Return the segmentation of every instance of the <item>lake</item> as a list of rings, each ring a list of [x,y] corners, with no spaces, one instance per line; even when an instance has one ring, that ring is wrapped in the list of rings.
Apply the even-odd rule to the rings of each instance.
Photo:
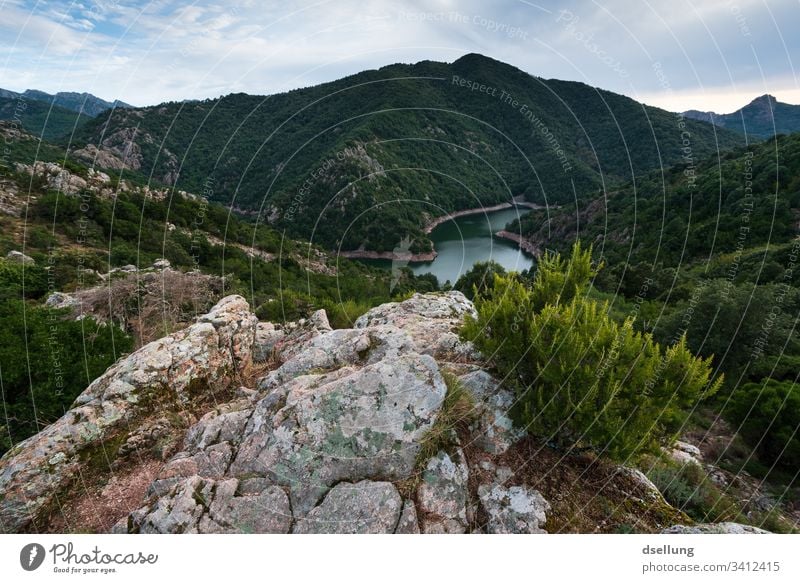
[[[449,280],[452,284],[477,262],[492,260],[503,266],[506,270],[521,271],[531,268],[534,264],[533,258],[518,248],[515,243],[494,237],[493,233],[504,229],[508,223],[530,211],[524,208],[511,208],[491,212],[461,216],[443,223],[435,228],[429,235],[438,254],[432,262],[412,262],[407,265],[417,275],[433,273],[442,284]],[[389,268],[392,264],[390,260],[365,260],[371,264]]]

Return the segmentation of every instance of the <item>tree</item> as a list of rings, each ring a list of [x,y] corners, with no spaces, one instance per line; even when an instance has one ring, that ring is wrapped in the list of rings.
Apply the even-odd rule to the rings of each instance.
[[[800,397],[800,389],[795,381],[779,382],[769,378],[764,383],[748,383],[736,389],[732,394],[727,415],[735,423],[739,425],[738,431],[747,442],[755,447],[762,461],[770,464],[774,463],[795,472],[800,464]]]
[[[558,255],[547,254],[540,262],[531,288],[515,278],[495,276],[494,286],[475,300],[478,316],[467,320],[461,334],[490,358],[501,375],[516,391],[516,402],[511,412],[516,422],[530,432],[566,448],[587,446],[620,460],[641,451],[652,449],[673,439],[687,419],[687,411],[699,400],[717,391],[723,379],[712,380],[710,360],[693,357],[683,338],[672,346],[662,348],[650,334],[635,331],[633,317],[618,323],[609,314],[607,306],[586,297],[589,281],[598,271],[591,263],[591,249],[585,251],[576,243],[569,259],[565,260]]]
[[[498,263],[492,260],[484,262],[476,262],[470,270],[457,279],[453,289],[460,291],[469,299],[473,299],[476,295],[485,295],[487,291],[493,284],[495,275],[506,276],[506,270]]]

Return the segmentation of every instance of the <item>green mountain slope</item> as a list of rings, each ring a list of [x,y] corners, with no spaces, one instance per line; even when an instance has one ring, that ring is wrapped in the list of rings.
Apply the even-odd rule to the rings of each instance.
[[[267,97],[236,94],[213,100],[165,104],[146,108],[106,112],[82,128],[73,155],[102,164],[126,165],[155,179],[188,190],[200,191],[210,178],[214,184],[213,197],[283,226],[293,235],[305,237],[331,248],[390,250],[404,237],[412,237],[411,251],[427,250],[429,242],[421,229],[427,220],[450,211],[505,201],[518,194],[532,201],[558,203],[581,198],[687,156],[702,156],[743,143],[737,134],[637,103],[626,97],[573,82],[541,79],[481,55],[468,55],[450,64],[426,61],[411,65],[392,65],[314,87]]]
[[[16,123],[32,134],[46,140],[54,140],[63,139],[70,136],[74,130],[90,119],[89,117],[71,110],[57,106],[52,106],[41,101],[22,98],[6,98],[0,97],[0,120]]]
[[[747,248],[788,243],[797,233],[797,222],[800,217],[800,135],[790,135],[725,153],[720,159],[712,157],[700,162],[693,168],[679,164],[663,172],[655,172],[604,197],[549,210],[549,221],[541,211],[524,217],[521,231],[541,247],[558,247],[574,239],[576,235],[595,244],[612,264],[621,265],[640,262],[660,263],[676,266]]]
[[[800,131],[800,105],[795,105],[778,102],[774,96],[766,94],[757,98],[741,109],[729,114],[721,114],[692,110],[685,112],[685,116],[690,118],[713,123],[721,127],[742,133],[755,138],[767,138],[777,134],[786,134]]]

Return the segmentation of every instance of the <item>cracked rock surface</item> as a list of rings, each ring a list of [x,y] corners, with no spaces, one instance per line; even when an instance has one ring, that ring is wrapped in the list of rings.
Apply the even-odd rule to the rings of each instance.
[[[475,313],[471,303],[459,292],[418,294],[403,302],[382,305],[364,314],[351,329],[332,330],[323,310],[305,320],[279,329],[268,323],[259,324],[242,297],[227,296],[189,328],[147,345],[116,363],[79,396],[73,409],[41,433],[18,445],[0,461],[0,523],[3,531],[18,532],[68,488],[72,475],[84,468],[92,452],[125,430],[126,441],[116,448],[125,461],[136,457],[138,448],[158,446],[163,454],[153,480],[143,484],[144,497],[111,528],[114,533],[381,533],[539,532],[549,505],[538,492],[500,483],[480,484],[480,499],[470,488],[470,466],[464,449],[456,444],[427,459],[420,459],[426,437],[439,419],[448,388],[439,366],[464,364],[471,370],[459,379],[473,398],[478,414],[469,443],[477,443],[486,455],[499,455],[519,438],[506,416],[512,394],[474,362],[481,356],[457,337],[457,329],[465,315]],[[270,369],[197,416],[183,415],[184,429],[174,438],[169,419],[193,398],[199,387],[233,386],[255,361]],[[485,527],[474,520],[478,506],[490,517]]]

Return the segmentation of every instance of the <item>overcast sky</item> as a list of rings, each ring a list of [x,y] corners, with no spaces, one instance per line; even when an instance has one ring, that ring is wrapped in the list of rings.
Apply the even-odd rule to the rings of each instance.
[[[17,91],[33,88],[49,91],[87,91],[107,99],[118,98],[139,106],[170,100],[213,97],[233,92],[268,94],[326,81],[385,64],[431,59],[451,62],[466,53],[480,52],[542,77],[578,80],[678,112],[690,108],[729,113],[767,91],[790,103],[800,103],[800,86],[793,59],[800,61],[800,0],[609,0],[587,1],[370,0],[179,2],[173,1],[91,0],[73,1],[0,0],[0,87]]]

